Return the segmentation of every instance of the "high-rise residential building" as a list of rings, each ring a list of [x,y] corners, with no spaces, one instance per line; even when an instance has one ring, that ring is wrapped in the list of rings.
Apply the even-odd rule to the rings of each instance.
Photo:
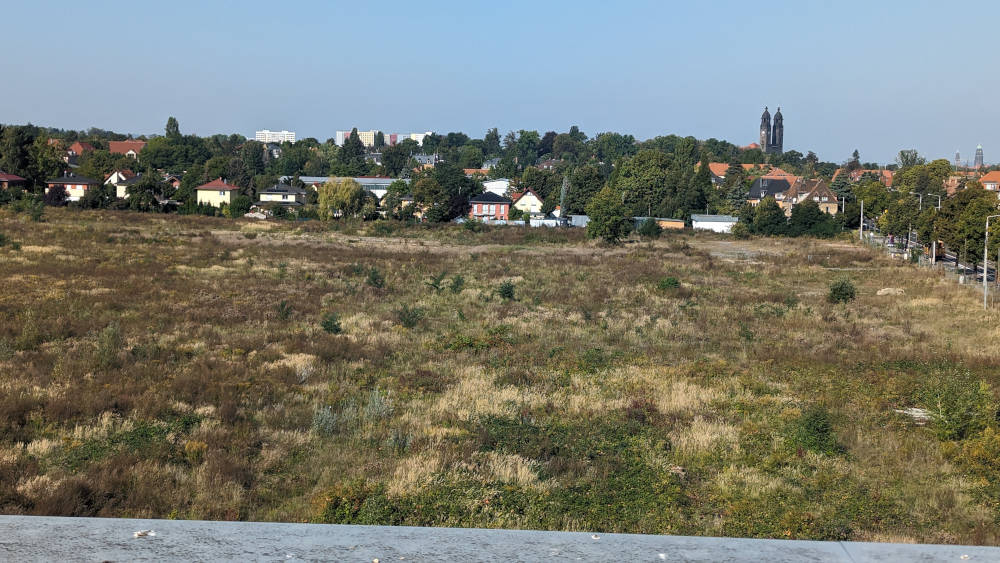
[[[961,165],[960,152],[956,150],[954,162],[954,166],[956,169],[961,168],[962,164]]]
[[[255,140],[264,143],[277,143],[288,142],[292,143],[296,142],[296,135],[294,131],[288,131],[284,130],[280,131],[261,130],[255,132]]]
[[[978,145],[975,153],[974,168],[979,169],[984,166],[983,153],[982,145]]]
[[[432,132],[428,131],[423,133],[412,133],[408,134],[390,133],[383,133],[383,137],[385,145],[394,145],[401,141],[408,139],[413,140],[422,145],[425,136],[432,134]],[[378,130],[362,131],[358,130],[358,136],[364,146],[370,148],[375,145],[375,140],[379,132]],[[343,146],[344,142],[350,135],[352,131],[336,131],[335,138],[335,143],[339,146]]]

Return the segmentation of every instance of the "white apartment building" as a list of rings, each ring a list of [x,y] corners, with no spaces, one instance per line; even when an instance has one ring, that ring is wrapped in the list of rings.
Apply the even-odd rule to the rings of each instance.
[[[422,145],[424,137],[433,133],[430,131],[420,133],[411,133],[407,134],[391,133],[383,133],[384,141],[386,145],[391,146],[406,139],[411,139]],[[359,138],[364,146],[370,148],[374,146],[378,130],[362,131],[358,130],[358,134]],[[336,131],[335,137],[335,141],[338,146],[343,146],[346,139],[350,136],[351,131]]]
[[[288,131],[284,130],[280,131],[261,130],[255,132],[255,140],[264,143],[281,143],[286,141],[292,143],[296,142],[296,135],[294,131]]]

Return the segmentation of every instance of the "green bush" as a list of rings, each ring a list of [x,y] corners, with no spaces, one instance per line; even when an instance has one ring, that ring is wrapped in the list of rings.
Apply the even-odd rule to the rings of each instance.
[[[450,289],[452,293],[460,293],[464,287],[465,281],[463,275],[456,275],[451,279]]]
[[[385,279],[383,274],[376,267],[372,266],[368,271],[368,274],[366,280],[367,285],[377,289],[385,288]]]
[[[396,315],[397,319],[402,326],[409,329],[416,327],[419,322],[423,319],[424,315],[423,309],[416,307],[410,307],[404,303],[401,308],[396,310]]]
[[[679,288],[680,284],[679,280],[675,277],[667,277],[660,280],[657,284],[657,289],[664,291]]]
[[[285,300],[283,300],[276,305],[276,312],[279,319],[284,321],[290,318],[293,310],[290,304]]]
[[[855,299],[856,295],[856,289],[852,281],[846,277],[833,282],[830,286],[828,296],[828,301],[832,303],[846,303]]]
[[[9,238],[4,234],[0,232],[0,247],[4,246],[9,242]]]
[[[98,367],[102,369],[111,369],[120,366],[120,353],[124,344],[124,339],[122,335],[120,327],[117,323],[113,322],[100,332],[98,336],[96,355]]]
[[[661,236],[663,229],[654,218],[647,218],[640,226],[637,231],[640,236],[649,239],[656,239]]]
[[[745,240],[750,238],[751,234],[750,230],[746,223],[742,222],[738,222],[732,226],[730,233],[733,236],[738,239]]]
[[[837,442],[828,411],[824,407],[815,406],[806,410],[795,423],[792,430],[792,438],[795,445],[804,449],[823,454],[831,455],[841,452],[842,448]]]
[[[921,392],[921,404],[928,412],[930,419],[930,426],[940,440],[961,440],[981,431],[992,421],[996,420],[997,406],[993,393],[988,383],[978,379],[969,372],[958,370],[937,375]]]
[[[342,332],[342,328],[338,314],[334,312],[330,312],[323,316],[320,324],[324,331],[330,334],[339,334]]]
[[[512,281],[508,280],[501,283],[498,288],[497,292],[500,297],[506,300],[511,300],[515,299],[515,285]]]

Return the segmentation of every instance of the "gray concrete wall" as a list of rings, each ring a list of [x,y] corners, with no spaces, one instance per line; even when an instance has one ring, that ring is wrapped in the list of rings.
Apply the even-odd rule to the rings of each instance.
[[[916,561],[925,562],[1000,562],[1000,548],[954,546],[767,540],[563,532],[264,523],[0,516],[0,561],[349,561],[386,563],[401,561],[587,561],[836,562]],[[151,530],[154,534],[134,538],[139,530]]]

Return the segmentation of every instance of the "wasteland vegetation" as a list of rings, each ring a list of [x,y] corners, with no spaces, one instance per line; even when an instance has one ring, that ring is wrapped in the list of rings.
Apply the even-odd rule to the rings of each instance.
[[[999,315],[977,308],[977,295],[931,271],[888,258],[843,239],[736,238],[675,232],[614,247],[589,240],[581,230],[407,225],[400,223],[249,222],[205,217],[50,209],[39,220],[0,209],[0,513],[522,528],[759,537],[1000,544],[1000,434],[997,423]]]

